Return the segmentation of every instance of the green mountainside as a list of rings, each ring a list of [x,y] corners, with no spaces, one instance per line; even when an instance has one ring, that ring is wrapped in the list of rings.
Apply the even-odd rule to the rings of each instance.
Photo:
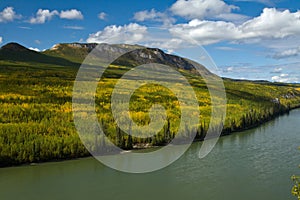
[[[47,64],[55,65],[68,66],[73,66],[76,64],[75,63],[71,61],[64,58],[60,58],[41,53],[28,49],[21,45],[16,43],[10,43],[1,47],[0,52],[0,60],[4,60],[16,62],[40,63]]]
[[[98,44],[82,44],[78,43],[58,44],[48,50],[41,52],[32,51],[16,43],[10,43],[1,47],[0,54],[0,166],[16,165],[26,163],[75,158],[89,155],[79,138],[75,128],[72,110],[72,91],[75,78],[80,65],[87,55],[95,48]],[[166,88],[156,85],[142,86],[131,96],[130,109],[132,118],[138,125],[146,125],[150,122],[149,109],[153,103],[160,103],[166,108],[168,117],[164,128],[154,136],[143,139],[129,136],[117,127],[111,112],[110,100],[114,86],[122,75],[130,70],[135,66],[146,63],[159,63],[171,66],[187,78],[194,90],[198,99],[201,118],[198,125],[191,128],[197,131],[196,140],[202,140],[205,136],[210,122],[211,102],[206,84],[202,77],[193,70],[193,65],[184,58],[164,53],[161,49],[150,48],[136,49],[141,46],[120,44],[116,45],[101,44],[98,48],[104,48],[109,53],[122,52],[127,49],[135,50],[114,61],[106,71],[104,76],[99,82],[96,95],[96,109],[99,119],[107,137],[114,143],[124,149],[142,148],[148,146],[162,146],[170,142],[177,132],[180,119],[180,109],[176,96]],[[235,80],[224,78],[227,100],[227,109],[226,118],[222,134],[224,135],[256,126],[268,121],[281,114],[287,113],[289,110],[300,106],[300,84],[271,83],[266,81],[257,81]],[[202,66],[201,71],[210,76],[216,76]],[[178,82],[178,89],[183,88]],[[98,149],[97,145],[92,149]],[[109,147],[106,148],[109,154]]]

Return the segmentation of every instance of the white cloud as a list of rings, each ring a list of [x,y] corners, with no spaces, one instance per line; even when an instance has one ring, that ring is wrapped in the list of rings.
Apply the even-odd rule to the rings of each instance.
[[[226,21],[233,22],[239,24],[240,24],[250,19],[250,17],[244,15],[232,13],[225,13],[221,14],[217,15],[219,16],[215,16],[215,19],[225,20]]]
[[[187,40],[192,39],[198,42],[203,45],[205,45],[215,43],[226,40],[233,40],[239,36],[240,34],[241,36],[241,31],[237,29],[236,25],[230,22],[218,21],[203,21],[196,19],[193,20],[186,24],[180,24],[176,25],[171,28],[170,29],[170,33],[175,37],[183,38],[183,39]]]
[[[280,11],[273,8],[265,8],[260,16],[250,20],[244,23],[241,28],[244,34],[244,38],[262,37],[271,38],[277,38],[281,39],[282,38],[300,33],[300,11],[292,13],[288,10]]]
[[[134,14],[134,19],[138,21],[145,21],[147,20],[156,18],[158,14],[155,10],[156,9],[152,9],[151,11],[146,10],[137,12]]]
[[[240,49],[226,46],[218,46],[220,47],[215,47],[215,49],[226,51],[237,51]]]
[[[51,11],[47,9],[39,9],[36,14],[36,16],[31,18],[29,21],[29,23],[34,24],[42,24],[46,22],[46,21],[50,21],[54,16],[58,15],[60,18],[65,19],[83,19],[83,16],[81,12],[75,9],[68,10],[59,12],[56,10]]]
[[[229,66],[231,67],[228,67],[224,69],[223,70],[224,73],[231,72],[233,72],[235,68],[233,66]]]
[[[279,11],[274,8],[265,8],[260,16],[249,20],[240,25],[237,25],[231,22],[219,21],[211,21],[195,19],[190,21],[189,23],[182,24],[178,24],[169,29],[173,36],[181,38],[191,37],[202,44],[209,44],[216,43],[221,41],[242,42],[256,43],[261,41],[264,39],[281,39],[300,34],[300,11],[292,13],[288,10],[283,11]]]
[[[142,26],[138,24],[134,23],[130,23],[130,24],[122,26],[111,25],[106,27],[101,31],[95,32],[97,33],[90,34],[88,40],[87,38],[87,42],[92,43],[118,43],[135,44],[141,41],[145,38],[145,36],[147,33],[147,28],[146,26]]]
[[[14,19],[18,19],[22,16],[21,15],[17,15],[16,12],[15,12],[13,7],[7,7],[1,12],[0,13],[0,22],[6,22],[13,21]]]
[[[41,42],[42,41],[38,40],[33,41],[37,44],[41,44]]]
[[[280,64],[276,65],[272,64],[273,65],[266,64],[268,65],[259,65],[247,63],[234,63],[230,65],[219,66],[223,73],[223,76],[237,79],[241,79],[241,76],[244,76],[246,79],[251,80],[264,80],[280,82],[284,82],[293,83],[298,82],[299,84],[300,79],[300,75],[299,70],[300,62],[287,62]]]
[[[199,19],[210,18],[217,18],[216,16],[227,13],[231,13],[232,10],[238,9],[238,7],[233,5],[229,5],[224,2],[225,1],[219,0],[178,0],[171,6],[170,10],[176,15],[190,19],[194,19],[195,18]]]
[[[128,25],[120,26],[113,25],[95,33],[91,34],[87,40],[89,42],[125,43],[138,43],[144,45],[153,46],[165,49],[171,52],[177,49],[197,44],[207,45],[222,42],[226,42],[238,44],[243,43],[259,44],[268,48],[273,55],[269,56],[270,57],[278,59],[290,56],[300,55],[300,47],[298,52],[300,37],[300,11],[292,12],[288,10],[278,10],[274,8],[265,8],[259,16],[249,19],[242,23],[238,24],[233,22],[221,20],[220,21],[195,19],[191,20],[187,23],[176,24],[174,25],[170,24],[166,28],[161,27],[156,29],[152,27],[147,32],[147,27],[132,23]],[[162,20],[163,15],[167,17],[167,12],[161,13],[153,9],[148,11],[146,10],[135,13],[134,18],[137,21],[144,21],[148,20],[157,21]],[[214,47],[220,50],[240,50],[230,47]],[[287,45],[285,41],[289,41]],[[233,13],[226,13],[229,15]]]
[[[166,25],[169,25],[175,22],[175,19],[171,17],[169,17],[166,13],[158,12],[154,9],[153,9],[149,11],[148,10],[140,11],[135,13],[133,18],[137,21],[141,22],[144,21],[150,20],[151,21],[163,22],[165,26]]]
[[[0,39],[0,45],[3,41],[3,38],[1,36]]]
[[[60,18],[67,19],[78,19],[80,20],[84,18],[81,12],[82,11],[79,11],[75,9],[70,9],[72,10],[61,11],[60,14]]]
[[[59,14],[57,10],[49,11],[48,9],[42,10],[44,9],[39,9],[36,14],[36,17],[32,17],[29,21],[29,23],[34,24],[42,24],[46,22],[47,20],[51,20],[53,16],[54,16]]]
[[[270,79],[272,79],[272,81],[277,82],[294,83],[300,82],[298,81],[300,80],[296,77],[291,76],[288,74],[281,74],[278,76],[274,76]]]
[[[281,73],[283,69],[282,67],[278,67],[274,69],[271,73]]]
[[[281,52],[279,52],[273,55],[273,58],[277,59],[281,59],[291,57],[298,56],[300,53],[300,47],[293,49],[288,49]]]
[[[79,30],[83,30],[85,28],[81,26],[65,26],[62,28],[67,29]]]
[[[233,1],[242,2],[256,2],[270,6],[274,7],[275,6],[274,2],[271,1],[273,0],[235,0]]]
[[[24,26],[19,26],[18,28],[22,29],[31,30],[32,28]]]
[[[164,12],[159,12],[154,9],[140,11],[135,13],[133,18],[137,21],[148,21],[146,20],[152,21],[163,22],[166,26],[175,23],[175,18],[171,17],[169,11],[175,15],[183,17],[189,19],[220,19],[233,22],[240,23],[245,21],[250,18],[244,15],[232,13],[233,10],[239,9],[239,7],[232,5],[228,5],[222,0],[177,0],[169,9]]]
[[[100,12],[98,15],[98,18],[102,20],[105,20],[107,16],[108,15],[104,12]]]
[[[163,49],[167,51],[167,53],[171,53],[170,54],[174,52],[174,50],[182,48],[183,46],[188,47],[184,40],[176,38],[164,38],[160,41],[159,39],[152,38],[152,41],[149,41],[144,44],[145,46],[150,47],[159,48]]]
[[[227,71],[233,71],[234,69],[234,67],[229,67],[228,66]]]
[[[254,66],[248,63],[234,63],[234,64],[227,66],[220,66],[220,68],[222,71],[222,76],[224,76],[233,78],[237,79],[241,79],[241,76],[244,76],[245,79],[259,80],[268,79],[264,77],[264,73],[261,72],[262,68],[261,66]]]
[[[40,52],[41,51],[37,48],[31,47],[27,48],[34,51]]]

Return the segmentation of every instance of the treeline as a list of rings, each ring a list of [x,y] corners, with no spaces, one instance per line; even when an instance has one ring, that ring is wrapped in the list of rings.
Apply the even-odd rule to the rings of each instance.
[[[291,109],[289,105],[283,105],[279,103],[274,103],[272,107],[259,109],[252,109],[248,112],[242,115],[242,116],[239,120],[233,119],[232,119],[228,125],[224,127],[222,134],[224,135],[237,131],[243,130],[261,125],[262,124],[271,120],[280,115],[289,113]]]
[[[23,163],[49,161],[49,160],[66,159],[75,158],[84,156],[89,155],[85,148],[77,136],[68,135],[68,131],[62,126],[57,126],[44,123],[24,123],[22,124],[5,124],[0,126],[0,166],[15,165]]]

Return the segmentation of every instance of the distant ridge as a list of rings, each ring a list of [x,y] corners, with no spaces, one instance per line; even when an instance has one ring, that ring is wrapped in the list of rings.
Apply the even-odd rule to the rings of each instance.
[[[51,57],[53,56],[46,55],[40,52],[37,52],[29,49],[17,43],[14,42],[3,45],[0,49],[0,60],[4,60],[18,62],[19,62],[40,63],[64,66],[78,66],[78,64],[63,58]]]

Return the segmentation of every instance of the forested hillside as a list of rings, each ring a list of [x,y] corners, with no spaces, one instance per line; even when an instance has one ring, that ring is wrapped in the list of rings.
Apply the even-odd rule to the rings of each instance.
[[[61,44],[42,53],[33,52],[17,44],[10,44],[0,48],[0,166],[5,166],[25,163],[74,158],[90,155],[82,144],[75,129],[72,112],[72,90],[77,71],[81,63],[93,46],[66,44]],[[110,110],[110,99],[114,85],[122,74],[131,69],[131,64],[122,59],[111,66],[99,83],[101,89],[97,90],[96,101],[98,116],[106,135],[117,145],[124,149],[130,149],[146,146],[158,146],[167,144],[176,134],[180,117],[180,113],[177,100],[170,91],[162,87],[155,85],[148,87],[141,87],[132,97],[133,103],[130,104],[131,116],[136,123],[142,125],[149,123],[148,111],[153,103],[161,103],[167,107],[168,119],[164,127],[156,136],[143,139],[129,136],[121,131],[116,125]],[[259,82],[224,79],[224,84],[226,89],[227,101],[226,123],[224,124],[223,135],[233,132],[256,126],[288,111],[293,108],[300,106],[300,85],[294,84],[279,84],[267,82]],[[190,71],[189,67],[182,58],[165,55],[165,59],[160,60],[161,63],[168,64],[178,69],[180,73],[184,74],[192,85],[197,95],[201,114],[201,119],[197,128],[197,140],[203,139],[206,133],[210,119],[211,105],[208,91],[204,80],[198,75]],[[151,54],[158,49],[147,49],[146,53]],[[122,47],[116,45],[111,48],[134,48],[134,46]]]

